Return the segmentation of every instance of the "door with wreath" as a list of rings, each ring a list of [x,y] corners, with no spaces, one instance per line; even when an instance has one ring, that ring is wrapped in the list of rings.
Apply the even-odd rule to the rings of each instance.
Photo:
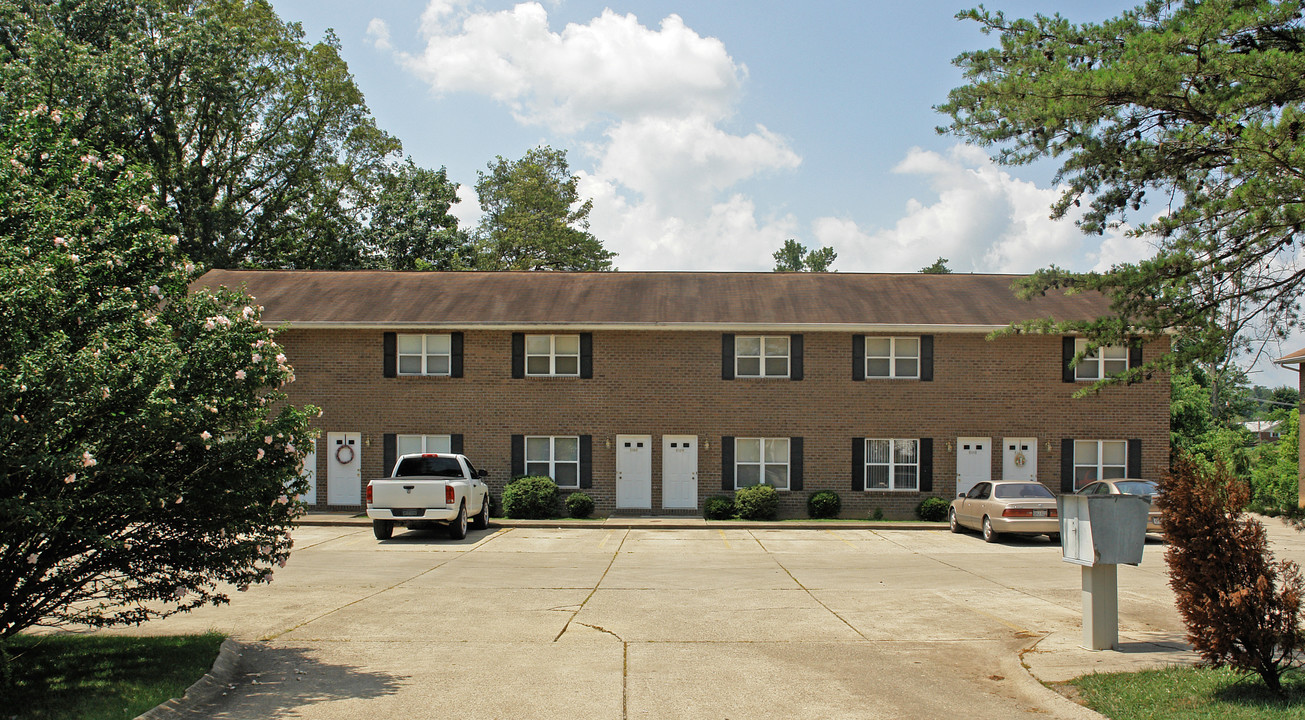
[[[1037,481],[1037,438],[1025,437],[1027,438],[1004,438],[1002,447],[1003,451],[1003,474],[1002,479],[1010,481]]]

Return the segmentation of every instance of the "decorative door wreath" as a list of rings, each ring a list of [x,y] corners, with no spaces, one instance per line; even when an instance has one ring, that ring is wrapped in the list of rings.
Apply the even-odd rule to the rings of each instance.
[[[1025,465],[1027,461],[1026,457],[1022,451],[1015,453],[1014,459],[1014,463],[1016,467],[1021,468]]]
[[[342,464],[348,464],[352,462],[355,456],[354,451],[352,446],[347,444],[342,444],[337,447],[335,455],[338,462]]]

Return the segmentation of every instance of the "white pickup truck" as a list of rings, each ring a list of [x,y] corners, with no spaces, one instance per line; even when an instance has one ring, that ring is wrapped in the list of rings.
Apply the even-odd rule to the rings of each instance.
[[[371,480],[366,489],[367,516],[372,519],[375,537],[379,540],[389,540],[396,524],[414,527],[436,524],[446,524],[449,537],[456,540],[466,537],[470,518],[470,527],[481,529],[488,527],[490,503],[488,487],[482,480],[488,473],[483,470],[476,470],[464,455],[425,453],[399,456],[390,477]]]

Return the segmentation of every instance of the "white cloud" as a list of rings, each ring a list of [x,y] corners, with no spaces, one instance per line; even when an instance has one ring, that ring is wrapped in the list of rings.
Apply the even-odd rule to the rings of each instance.
[[[369,23],[366,30],[366,36],[377,49],[385,51],[391,50],[390,33],[387,23],[383,20],[379,18],[373,18]]]

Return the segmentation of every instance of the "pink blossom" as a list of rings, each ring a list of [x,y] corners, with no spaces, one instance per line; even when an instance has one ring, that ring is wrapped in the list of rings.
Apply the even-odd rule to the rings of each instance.
[[[68,484],[75,482],[77,477],[76,473],[70,473],[64,480],[65,483]]]
[[[102,398],[106,399],[110,397],[110,393],[109,389],[106,387],[102,389]]]
[[[247,377],[245,371],[241,370],[237,370],[235,373],[235,378],[238,380],[243,380]]]
[[[204,327],[207,330],[213,330],[216,326],[213,319],[209,319],[205,322]]]
[[[287,562],[287,558],[283,558],[278,561],[278,565],[280,568],[284,568]]]
[[[152,209],[146,204],[142,203],[142,204],[138,206],[137,211],[147,215],[152,214]]]
[[[265,444],[271,444],[273,440],[273,438],[270,434],[269,436],[264,436],[264,440]]]
[[[87,451],[84,451],[82,457],[82,463],[83,467],[94,467],[97,463],[96,459]]]
[[[258,353],[254,353],[252,356],[252,361],[256,363],[261,362],[262,358],[262,355]]]
[[[70,138],[70,144],[75,147],[80,145],[80,141],[76,138],[72,138],[71,140]]]
[[[277,498],[277,503],[283,505],[287,504],[289,501],[287,496],[283,494]]]
[[[58,236],[56,236],[53,241],[56,246],[65,246],[67,242],[65,238]]]
[[[294,445],[288,442],[285,447],[285,452],[288,454],[294,454],[296,451]]]
[[[36,564],[38,560],[38,555],[32,554],[27,557],[28,564]]]
[[[149,292],[156,295],[161,296],[161,288],[157,285],[151,285],[148,289]]]
[[[213,436],[206,430],[200,433],[199,437],[204,440],[208,440]]]
[[[245,306],[243,309],[242,314],[246,319],[250,318],[256,313],[250,306]]]
[[[174,504],[181,504],[183,500],[184,499],[180,496],[175,500]]]
[[[275,359],[278,364],[284,364],[288,358],[283,354],[278,354]]]
[[[78,262],[80,259],[78,255],[76,254],[71,254],[69,257],[73,263]]]
[[[258,449],[256,457],[256,460],[260,460],[264,457],[265,453],[263,449]]]

